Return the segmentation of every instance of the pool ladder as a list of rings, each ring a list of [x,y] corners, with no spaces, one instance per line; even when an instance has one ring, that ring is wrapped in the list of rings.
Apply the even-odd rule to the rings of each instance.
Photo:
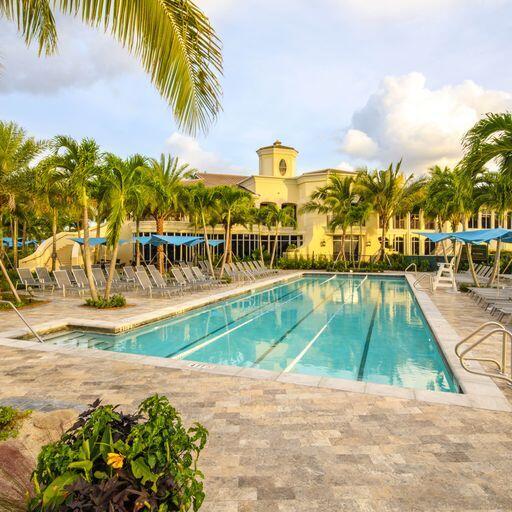
[[[501,379],[506,381],[507,383],[512,384],[512,367],[510,370],[510,376],[507,376],[507,345],[512,355],[512,333],[509,331],[499,322],[489,321],[481,325],[474,331],[459,342],[455,347],[455,352],[463,368],[470,373]],[[469,352],[495,334],[501,334],[501,362],[490,358],[470,357],[466,357]],[[492,373],[474,370],[467,365],[468,361],[473,361],[484,362],[493,364],[497,367],[498,373]],[[483,334],[475,340],[473,339],[487,327],[492,329]],[[463,345],[471,341],[470,345],[463,349]]]
[[[0,300],[0,303],[8,304],[15,312],[17,315],[23,322],[32,333],[35,337],[40,343],[44,343],[44,341],[39,335],[32,327],[29,323],[21,313],[12,302],[5,300]]]

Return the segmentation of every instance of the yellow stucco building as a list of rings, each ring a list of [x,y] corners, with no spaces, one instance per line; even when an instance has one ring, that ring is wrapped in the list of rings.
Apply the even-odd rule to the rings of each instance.
[[[332,257],[341,250],[341,232],[331,232],[327,227],[327,216],[314,213],[301,214],[301,208],[317,188],[326,184],[331,174],[354,176],[353,172],[330,168],[298,174],[297,167],[298,152],[295,148],[283,145],[279,140],[256,151],[259,159],[259,173],[251,176],[213,173],[198,173],[193,181],[202,181],[206,186],[229,185],[241,187],[253,193],[256,205],[274,203],[280,207],[291,206],[295,209],[297,217],[297,228],[283,228],[279,238],[278,255],[283,254],[290,246],[298,248],[293,252],[304,256],[321,255]],[[388,235],[388,246],[392,251],[409,255],[424,255],[433,253],[434,245],[414,232],[422,230],[434,230],[433,222],[425,220],[421,210],[392,218]],[[351,243],[355,254],[366,260],[378,252],[380,245],[379,220],[377,214],[372,214],[361,228],[354,226],[346,240],[347,254]],[[233,227],[232,242],[233,252],[240,257],[245,257],[257,250],[259,238],[255,227],[251,230],[239,225]],[[60,233],[58,237],[58,252],[61,265],[78,264],[81,260],[80,247],[70,239],[77,233]],[[45,240],[34,254],[23,260],[22,265],[31,268],[42,265],[48,265],[51,255],[51,240]],[[187,219],[167,221],[164,226],[165,234],[174,235],[180,234],[193,235],[191,226]],[[494,227],[495,222],[493,213],[483,211],[473,218],[469,227],[478,228]],[[191,256],[191,248],[167,246],[168,255],[171,260],[185,260]],[[133,259],[133,248],[131,243],[121,247],[119,258],[126,264]],[[156,231],[155,221],[148,219],[140,224],[141,235],[148,235]],[[123,229],[122,238],[130,238],[135,232],[134,222],[128,222]],[[146,261],[152,260],[156,249],[147,245],[143,250]],[[211,230],[212,238],[223,238],[224,234],[220,225]],[[268,248],[269,238],[266,228],[263,234],[264,247]],[[512,217],[507,220],[512,225]]]

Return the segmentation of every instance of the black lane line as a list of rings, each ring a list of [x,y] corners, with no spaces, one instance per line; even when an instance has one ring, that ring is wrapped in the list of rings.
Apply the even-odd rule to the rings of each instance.
[[[184,346],[163,357],[169,358],[174,356],[186,349],[192,346],[214,334],[221,331],[227,327],[253,314],[270,305],[279,303],[282,299],[292,294],[297,292],[302,287],[299,287],[279,297],[277,301],[267,303],[255,309],[253,309],[249,312],[237,318],[232,320],[216,329],[190,342]],[[298,297],[302,292],[297,295]]]
[[[271,346],[259,357],[255,360],[251,366],[254,367],[269,355],[291,332],[299,325],[304,321],[312,314],[321,306],[331,298],[338,290],[336,290],[328,296],[314,308],[304,316],[286,331],[281,337],[271,344]]]
[[[373,311],[371,320],[367,334],[364,347],[362,356],[358,370],[357,379],[358,381],[362,381],[368,354],[373,329],[379,304],[378,301]],[[382,297],[383,291],[383,284],[381,281],[380,291]]]

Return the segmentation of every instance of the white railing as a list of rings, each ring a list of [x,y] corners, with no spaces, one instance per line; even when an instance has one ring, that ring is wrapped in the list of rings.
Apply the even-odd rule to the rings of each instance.
[[[415,280],[413,284],[414,288],[421,290],[427,290],[432,291],[432,274],[428,273],[429,274],[424,274]],[[422,284],[423,280],[424,281],[428,279],[428,287],[424,287]]]
[[[13,303],[9,301],[5,300],[0,300],[0,303],[4,303],[9,305],[32,333],[36,338],[39,342],[44,343],[44,341],[37,333],[28,322],[25,318],[19,311]]]
[[[415,268],[414,269],[415,274],[417,271],[417,267],[416,263],[412,262],[405,268],[404,272],[406,272],[410,271],[411,268]]]
[[[491,321],[483,324],[457,344],[455,348],[455,352],[463,368],[470,373],[496,378],[504,380],[512,385],[512,367],[510,373],[510,377],[506,375],[507,367],[507,345],[510,344],[510,351],[512,357],[512,334],[503,325],[498,322]],[[473,349],[488,339],[496,334],[501,334],[501,362],[491,358],[473,357],[465,356]],[[497,368],[499,373],[492,373],[474,370],[467,365],[468,361],[476,361],[494,364]],[[491,330],[481,336],[464,349],[461,347],[487,328],[491,328]]]

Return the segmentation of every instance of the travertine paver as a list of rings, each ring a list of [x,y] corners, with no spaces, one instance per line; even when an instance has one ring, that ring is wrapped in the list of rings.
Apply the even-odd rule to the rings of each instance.
[[[189,422],[196,420],[205,424],[211,435],[201,466],[206,474],[207,500],[202,510],[209,511],[358,511],[507,511],[512,510],[511,475],[512,469],[512,414],[445,405],[435,405],[417,401],[301,386],[294,384],[163,368],[98,358],[83,358],[77,353],[40,352],[0,346],[0,399],[32,397],[79,407],[98,397],[130,409],[148,394],[156,392],[167,394]],[[469,298],[441,293],[435,294],[434,301],[449,320],[463,312],[464,317],[453,325],[463,335],[487,317]]]

